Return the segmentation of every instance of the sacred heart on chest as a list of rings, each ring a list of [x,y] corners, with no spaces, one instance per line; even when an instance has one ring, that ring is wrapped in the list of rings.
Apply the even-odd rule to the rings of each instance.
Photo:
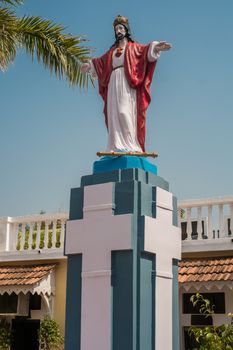
[[[115,55],[116,57],[120,57],[121,56],[123,52],[123,48],[119,47],[116,49]]]

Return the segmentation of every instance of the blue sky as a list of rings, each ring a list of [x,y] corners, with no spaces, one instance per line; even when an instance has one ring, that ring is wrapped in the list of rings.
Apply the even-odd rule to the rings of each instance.
[[[19,15],[27,14],[40,15],[65,25],[68,31],[75,35],[86,35],[89,40],[88,45],[94,48],[94,55],[98,56],[110,47],[114,39],[112,27],[112,22],[116,15],[123,14],[129,18],[134,38],[139,42],[147,43],[153,40],[166,40],[174,44],[171,52],[163,53],[158,63],[152,86],[152,101],[147,114],[147,151],[158,151],[159,157],[156,161],[160,175],[169,181],[171,189],[179,199],[197,198],[228,195],[233,195],[233,164],[232,160],[233,142],[233,30],[232,22],[233,10],[233,0],[195,0],[154,0],[82,1],[28,0],[24,5],[18,8]],[[6,73],[0,73],[0,199],[0,217],[37,213],[42,209],[48,212],[68,210],[70,188],[79,186],[81,176],[91,173],[96,151],[105,149],[107,137],[102,114],[103,105],[97,89],[91,87],[86,91],[81,91],[77,88],[70,88],[65,81],[59,81],[35,61],[34,63],[23,52],[19,52],[15,63],[11,65]]]

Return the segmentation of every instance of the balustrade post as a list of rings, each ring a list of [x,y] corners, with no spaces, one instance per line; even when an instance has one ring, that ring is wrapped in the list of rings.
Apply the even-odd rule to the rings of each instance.
[[[223,218],[224,220],[223,215],[223,204],[219,204],[218,208],[219,206],[219,238],[224,238],[225,234],[224,233],[224,225]]]
[[[21,243],[20,250],[25,250],[26,238],[26,224],[22,224],[22,230]]]
[[[8,221],[10,220],[7,220],[6,227],[6,234],[5,247],[5,251],[9,251],[10,249],[10,238],[11,228],[12,224]]]
[[[191,215],[191,208],[188,208],[187,211],[187,240],[191,240],[192,238],[192,230]]]
[[[6,218],[1,220],[0,223],[0,251],[9,251],[10,249],[10,237],[11,229],[12,225],[10,221],[12,219],[8,217]]]
[[[208,238],[212,239],[213,237],[213,231],[212,216],[212,207],[213,209],[212,205],[209,205],[208,208],[208,231],[207,235],[208,233]]]
[[[63,221],[61,221],[61,227],[60,242],[60,248],[63,248],[64,244],[65,227],[65,222]]]
[[[41,222],[37,222],[37,226],[36,239],[36,249],[39,249],[40,243],[41,229]]]
[[[49,222],[47,221],[45,221],[45,227],[44,242],[44,249],[48,249],[49,237]]]
[[[28,249],[31,250],[32,248],[33,239],[33,235],[34,223],[29,223],[29,230],[28,245]]]
[[[202,208],[201,206],[197,208],[197,236],[198,234],[197,239],[201,239],[202,237]]]
[[[57,222],[55,219],[53,222],[52,238],[52,248],[56,248],[57,234]]]
[[[18,223],[14,223],[13,225],[13,222],[10,226],[9,235],[9,249],[10,251],[14,251],[17,250],[18,238],[19,240],[18,236],[19,230],[19,225]]]
[[[232,236],[233,234],[233,204],[230,204],[230,230]]]

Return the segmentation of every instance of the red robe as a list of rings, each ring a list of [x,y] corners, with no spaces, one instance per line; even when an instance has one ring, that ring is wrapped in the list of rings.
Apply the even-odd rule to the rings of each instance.
[[[137,90],[137,135],[138,141],[143,151],[145,151],[145,127],[146,111],[151,100],[150,93],[150,88],[155,68],[156,62],[149,62],[147,57],[149,45],[144,45],[137,43],[128,42],[125,52],[124,65],[125,74],[130,87]],[[99,88],[99,92],[104,101],[104,110],[106,126],[108,127],[107,104],[108,85],[112,71],[112,56],[113,52],[116,47],[114,46],[101,57],[92,60],[96,72],[98,77]]]

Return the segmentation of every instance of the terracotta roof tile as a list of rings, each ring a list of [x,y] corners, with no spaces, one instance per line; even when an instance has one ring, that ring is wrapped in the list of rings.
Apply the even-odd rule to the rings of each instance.
[[[233,257],[229,257],[225,258],[217,258],[187,259],[183,259],[179,264],[179,283],[196,282],[222,281],[233,281]]]
[[[0,267],[0,286],[17,285],[32,285],[39,282],[55,268],[55,264],[47,264],[45,265],[40,265],[12,266],[8,266]]]

